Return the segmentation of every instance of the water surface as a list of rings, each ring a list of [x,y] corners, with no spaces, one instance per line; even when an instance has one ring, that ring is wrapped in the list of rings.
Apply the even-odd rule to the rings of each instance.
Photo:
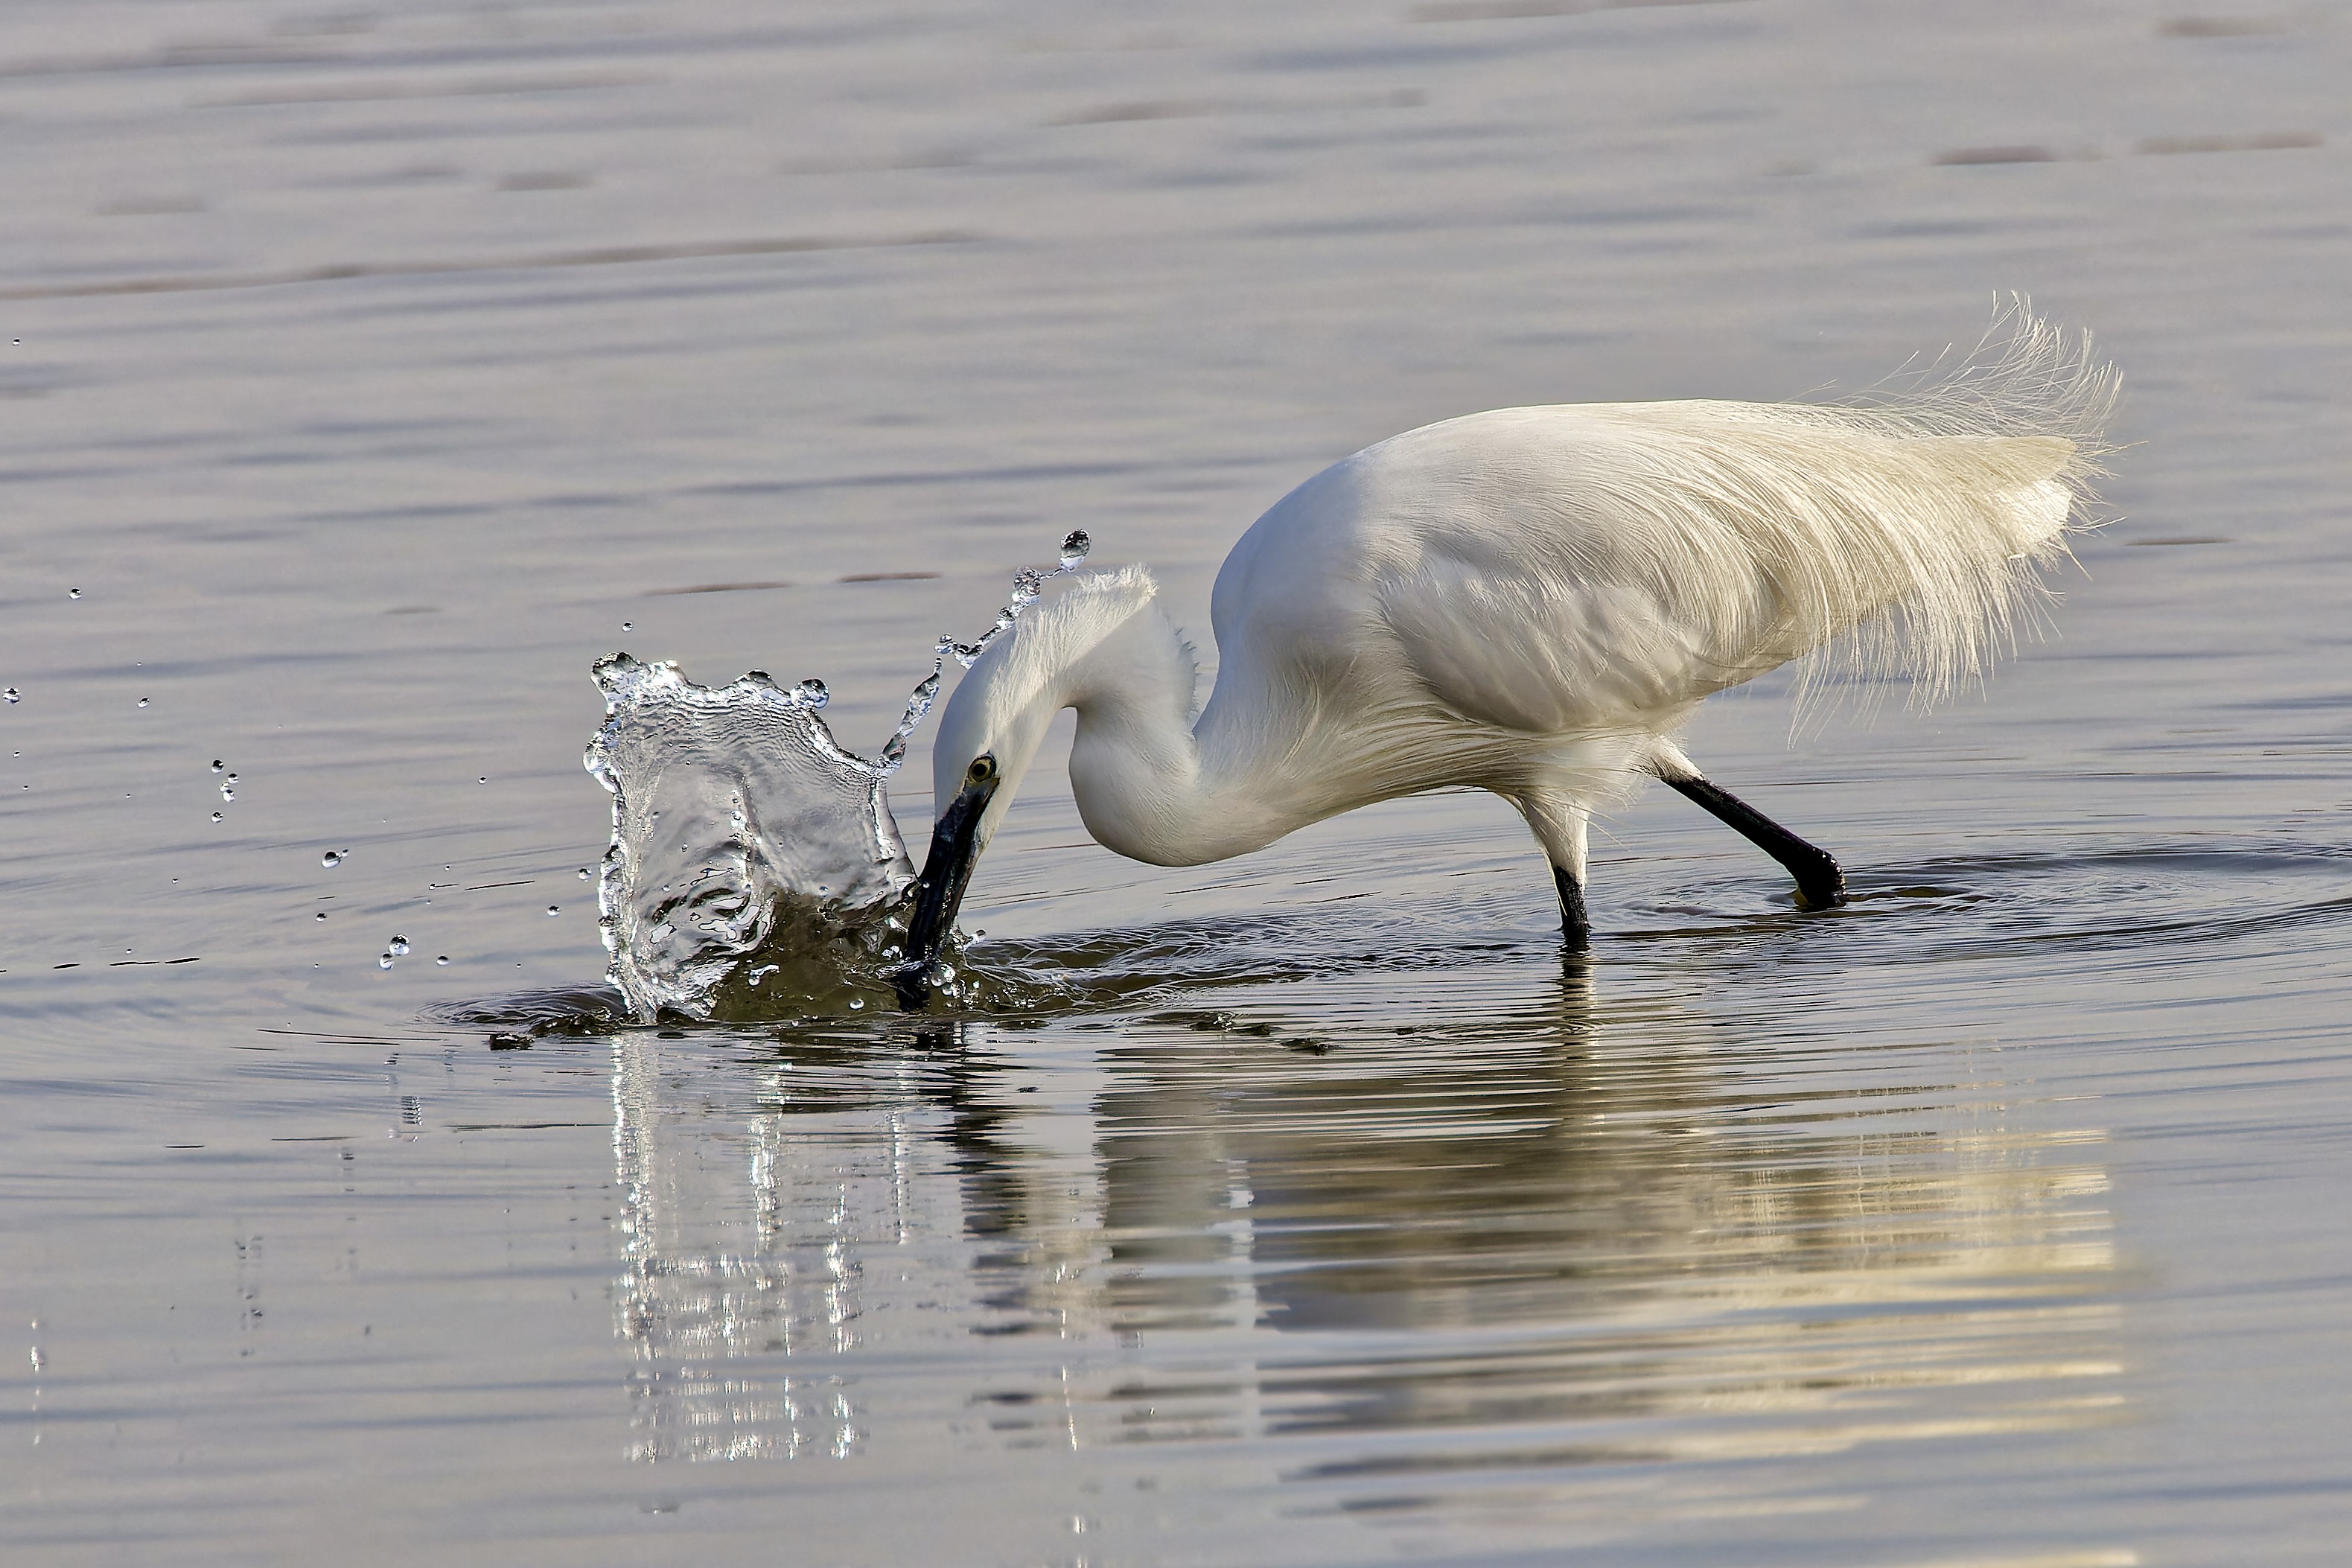
[[[0,1540],[11,1562],[1490,1563],[2095,1565],[2335,1562],[2351,1520],[2347,1073],[2347,379],[2346,31],[2326,9],[1892,5],[1088,6],[437,5],[365,10],[30,0],[1,17],[1,681],[0,1055]],[[1843,856],[1853,907],[1805,917],[1769,861],[1663,792],[1596,832],[1593,963],[1564,973],[1540,861],[1498,802],[1445,795],[1360,812],[1226,866],[1160,871],[1088,845],[1050,744],[966,905],[978,963],[1062,975],[1085,1000],[1026,1015],[660,1029],[584,1023],[609,799],[579,767],[602,707],[588,666],[624,647],[719,685],[753,668],[830,683],[834,733],[873,755],[941,632],[969,633],[1072,527],[1106,563],[1152,561],[1177,620],[1203,630],[1213,568],[1248,520],[1322,464],[1416,423],[1513,403],[1849,390],[1978,331],[2002,289],[2097,334],[2129,380],[2109,530],[2082,542],[2055,636],[1947,710],[1791,727],[1785,676],[1709,705],[1688,747],[1715,777]],[[919,739],[895,803],[909,832],[929,816]]]

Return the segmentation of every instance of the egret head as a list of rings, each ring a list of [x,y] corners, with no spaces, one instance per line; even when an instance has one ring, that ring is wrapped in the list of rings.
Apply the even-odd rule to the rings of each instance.
[[[977,861],[1001,825],[1058,710],[1083,704],[1104,684],[1124,685],[1132,651],[1121,646],[1157,592],[1149,573],[1134,567],[1076,578],[1058,598],[1040,604],[995,639],[959,683],[942,711],[933,752],[936,816],[932,842],[917,884],[899,988],[907,1005],[919,1006],[927,992],[924,978],[945,947]],[[1182,679],[1189,696],[1192,673],[1188,663]]]
[[[1055,620],[1055,604],[1017,623],[991,645],[957,686],[943,710],[933,751],[936,821],[931,844],[915,889],[900,993],[909,1005],[919,1005],[926,976],[945,947],[977,861],[1001,825],[1061,702],[1050,677],[1057,671],[1042,643],[1059,639],[1038,637],[1040,623]]]

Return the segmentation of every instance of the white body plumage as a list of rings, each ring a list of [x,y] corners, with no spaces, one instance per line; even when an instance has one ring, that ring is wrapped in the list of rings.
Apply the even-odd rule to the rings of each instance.
[[[934,753],[940,810],[969,795],[962,875],[992,833],[1055,711],[1078,710],[1070,773],[1079,813],[1098,842],[1135,859],[1171,865],[1216,860],[1258,848],[1308,823],[1381,799],[1451,785],[1492,789],[1521,809],[1562,880],[1572,934],[1580,921],[1586,816],[1655,777],[1711,794],[1673,738],[1702,699],[1837,642],[1874,671],[1908,673],[1929,699],[1982,672],[2038,596],[2095,467],[2116,378],[2077,343],[2020,311],[2003,349],[1906,396],[1855,406],[1695,402],[1515,408],[1453,419],[1392,437],[1331,466],[1281,499],[1242,537],[1219,572],[1212,605],[1220,668],[1208,703],[1193,716],[1194,665],[1141,567],[1084,576],[1020,622],[970,670],[945,710]],[[1792,866],[1796,864],[1720,804],[1700,801]]]

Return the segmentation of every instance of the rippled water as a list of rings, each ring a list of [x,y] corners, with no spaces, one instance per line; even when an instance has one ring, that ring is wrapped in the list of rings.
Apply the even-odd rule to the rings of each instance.
[[[0,253],[0,1546],[10,1562],[1603,1562],[1848,1565],[2336,1563],[2352,1520],[2348,812],[2347,31],[2327,8],[1731,4],[1030,7],[74,5],[28,0],[0,14],[8,226]],[[718,682],[751,668],[828,682],[833,732],[873,755],[942,630],[976,630],[1043,542],[1085,527],[1101,563],[1151,560],[1177,619],[1202,629],[1213,568],[1248,520],[1321,465],[1401,428],[1486,405],[1849,389],[1978,331],[2002,289],[2098,335],[2128,378],[2111,529],[2084,542],[2055,637],[1940,714],[1790,727],[1785,679],[1710,704],[1688,744],[1709,773],[1842,856],[1853,905],[1801,915],[1775,867],[1664,791],[1595,833],[1593,962],[1563,971],[1542,864],[1507,808],[1462,795],[1391,803],[1220,867],[1139,868],[1087,844],[1049,745],[965,906],[972,964],[1052,1004],[972,1018],[635,1027],[604,987],[595,897],[611,800],[578,765],[603,709],[588,667],[622,647]],[[920,736],[897,807],[926,821]]]

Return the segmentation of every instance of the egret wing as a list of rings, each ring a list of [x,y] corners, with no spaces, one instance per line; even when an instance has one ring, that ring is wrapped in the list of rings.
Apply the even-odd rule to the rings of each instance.
[[[1472,721],[1530,733],[1562,733],[1671,721],[1677,710],[1746,676],[1741,669],[1727,667],[1710,628],[1678,614],[1656,590],[1633,583],[1536,569],[1496,572],[1446,552],[1424,554],[1409,578],[1391,574],[1377,586],[1381,613],[1412,672],[1440,705]]]

